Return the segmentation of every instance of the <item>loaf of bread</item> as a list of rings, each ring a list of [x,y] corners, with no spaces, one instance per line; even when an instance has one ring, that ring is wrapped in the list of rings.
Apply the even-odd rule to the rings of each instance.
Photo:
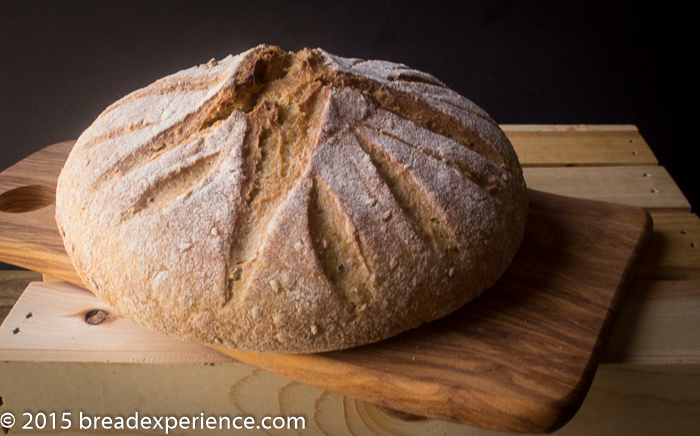
[[[122,315],[165,334],[217,347],[295,353],[337,350],[382,340],[449,314],[492,286],[508,267],[522,241],[527,215],[527,190],[516,154],[502,130],[483,110],[430,75],[392,62],[342,58],[314,48],[292,53],[264,44],[245,52],[175,73],[124,97],[107,108],[79,138],[59,177],[55,217],[66,248],[78,273],[89,288]]]

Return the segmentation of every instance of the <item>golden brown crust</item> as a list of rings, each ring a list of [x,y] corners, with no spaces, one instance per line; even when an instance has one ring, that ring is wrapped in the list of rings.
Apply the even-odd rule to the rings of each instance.
[[[288,53],[272,46],[260,46],[246,52],[173,74],[114,103],[81,135],[58,180],[56,220],[68,252],[79,274],[95,293],[127,317],[167,334],[221,347],[283,352],[314,352],[341,349],[380,340],[448,314],[489,288],[504,272],[521,243],[527,212],[527,198],[522,172],[511,145],[496,123],[481,109],[428,74],[389,62],[339,58],[319,49]]]

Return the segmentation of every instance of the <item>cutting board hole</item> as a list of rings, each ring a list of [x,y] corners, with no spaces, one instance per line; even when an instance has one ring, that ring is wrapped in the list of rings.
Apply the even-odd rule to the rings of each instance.
[[[50,205],[55,202],[56,191],[55,187],[47,185],[30,185],[16,188],[8,191],[0,195],[0,211],[11,213],[21,213],[34,211]]]

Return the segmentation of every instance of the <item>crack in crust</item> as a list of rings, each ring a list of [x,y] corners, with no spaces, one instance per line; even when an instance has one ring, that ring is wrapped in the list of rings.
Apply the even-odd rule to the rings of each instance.
[[[333,350],[380,340],[449,313],[488,288],[506,268],[522,239],[527,203],[522,173],[507,138],[485,112],[428,74],[389,62],[339,58],[318,49],[289,53],[272,46],[259,46],[243,54],[174,74],[113,103],[80,138],[59,180],[56,219],[77,270],[98,294],[128,316],[165,333],[213,345],[267,351],[304,352]],[[114,268],[103,268],[103,259],[113,259]],[[130,273],[115,276],[109,269]]]

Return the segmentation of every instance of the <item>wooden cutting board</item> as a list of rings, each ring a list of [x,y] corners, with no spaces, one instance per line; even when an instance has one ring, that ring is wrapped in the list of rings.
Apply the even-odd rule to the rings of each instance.
[[[605,342],[624,295],[624,289],[637,264],[652,228],[651,218],[642,208],[570,198],[530,190],[530,211],[524,242],[508,271],[496,285],[473,302],[445,318],[379,343],[338,352],[297,355],[218,350],[239,360],[300,381],[406,413],[448,420],[496,430],[529,433],[552,432],[566,423],[576,413],[593,379]],[[53,217],[56,179],[73,143],[68,141],[46,148],[0,174],[0,261],[19,265],[83,286],[65,254]]]

